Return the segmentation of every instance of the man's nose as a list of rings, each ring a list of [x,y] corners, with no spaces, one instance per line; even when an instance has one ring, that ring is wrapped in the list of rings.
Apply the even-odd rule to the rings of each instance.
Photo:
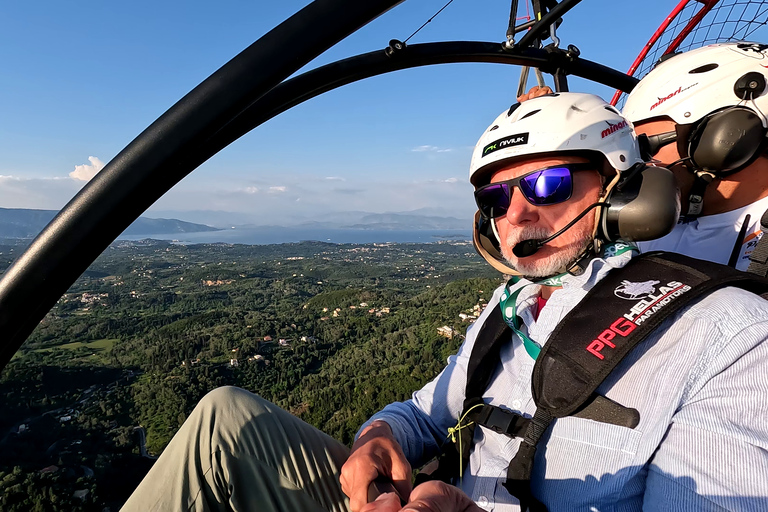
[[[535,222],[539,220],[538,211],[538,207],[532,204],[526,199],[518,188],[515,188],[511,198],[509,206],[506,214],[506,218],[509,223],[515,225],[522,225]]]

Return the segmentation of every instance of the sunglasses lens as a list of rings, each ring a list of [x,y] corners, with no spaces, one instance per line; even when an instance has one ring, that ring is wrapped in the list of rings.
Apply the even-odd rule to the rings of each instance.
[[[519,187],[531,204],[540,205],[549,205],[559,203],[565,201],[570,198],[572,191],[572,184],[571,173],[568,168],[563,167],[561,168],[552,168],[533,173],[523,177],[520,181]]]
[[[536,205],[551,205],[567,201],[572,195],[572,173],[570,167],[554,167],[534,172],[514,180],[487,185],[478,189],[475,193],[476,202],[481,213],[487,219],[495,218],[505,215],[508,210],[515,181],[529,203]]]
[[[482,215],[487,218],[495,218],[505,215],[508,209],[510,202],[510,186],[506,183],[498,183],[496,184],[491,184],[477,190],[475,193],[476,202]]]

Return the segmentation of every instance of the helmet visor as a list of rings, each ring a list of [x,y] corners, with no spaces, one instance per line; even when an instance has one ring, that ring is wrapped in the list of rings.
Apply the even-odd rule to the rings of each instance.
[[[520,190],[527,201],[532,205],[541,206],[552,205],[566,201],[571,197],[573,189],[573,171],[586,170],[595,170],[595,165],[591,163],[573,163],[539,169],[509,180],[489,184],[479,188],[475,192],[475,199],[481,215],[487,219],[497,218],[503,216],[507,213],[515,186]]]

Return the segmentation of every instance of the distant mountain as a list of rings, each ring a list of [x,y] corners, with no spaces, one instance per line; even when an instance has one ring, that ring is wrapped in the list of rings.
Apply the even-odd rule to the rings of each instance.
[[[0,238],[31,238],[37,235],[53,218],[59,212],[52,210],[15,209],[0,208]],[[173,219],[158,219],[139,217],[122,234],[135,236],[180,233],[185,233],[209,231],[216,231],[220,228]]]
[[[287,212],[266,217],[251,213],[203,210],[190,210],[186,211],[168,210],[163,211],[153,210],[152,214],[166,218],[183,218],[191,221],[228,229],[235,227],[242,229],[254,229],[264,227],[274,228],[280,226],[292,228],[299,227],[303,228],[314,227],[321,229],[368,229],[391,230],[461,229],[471,225],[474,209],[444,208],[436,208],[432,207],[415,210],[377,213],[362,211],[329,211],[315,212],[311,217]]]
[[[367,230],[449,230],[453,229],[464,230],[471,225],[471,219],[461,219],[454,217],[432,216],[413,214],[413,212],[399,213],[377,213],[356,212],[341,216],[337,216],[331,220],[323,216],[323,221],[305,222],[296,223],[285,227],[289,228],[312,229],[344,229]],[[280,227],[275,225],[245,224],[237,227],[241,229],[276,229]]]
[[[393,213],[371,214],[366,215],[359,219],[355,223],[344,226],[352,229],[403,230],[415,230],[424,229],[428,230],[439,229],[463,229],[467,227],[468,223],[468,219],[459,219],[454,217],[432,216],[409,213]]]

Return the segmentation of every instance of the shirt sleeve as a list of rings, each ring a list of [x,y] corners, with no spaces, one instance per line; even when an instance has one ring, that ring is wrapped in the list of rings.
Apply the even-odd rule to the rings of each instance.
[[[670,425],[649,467],[644,498],[644,510],[696,511],[705,510],[768,510],[768,370],[768,322],[759,322],[745,329],[720,346],[720,352],[703,368],[697,368],[681,405],[671,418]],[[717,329],[712,328],[713,344],[719,344]]]
[[[449,438],[448,428],[456,426],[463,407],[467,376],[467,367],[477,334],[493,308],[498,306],[499,288],[496,292],[477,322],[468,329],[465,341],[460,348],[457,354],[449,357],[447,366],[436,378],[414,393],[410,400],[390,404],[370,418],[361,428],[357,435],[374,420],[382,420],[389,424],[407,459],[414,466],[420,466],[439,453],[441,447]]]

